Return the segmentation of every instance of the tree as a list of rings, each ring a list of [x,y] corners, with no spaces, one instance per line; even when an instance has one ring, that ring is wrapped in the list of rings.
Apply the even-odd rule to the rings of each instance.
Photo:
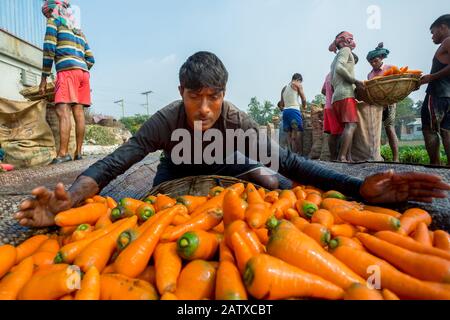
[[[314,99],[311,102],[311,104],[320,106],[321,105],[325,105],[326,101],[326,97],[322,94],[317,94],[319,95],[316,95]]]
[[[273,122],[273,116],[280,116],[280,110],[274,104],[269,101],[265,101],[262,105],[256,97],[252,97],[250,102],[248,106],[248,112],[249,116],[253,118],[259,125],[265,126],[268,124]]]
[[[151,116],[146,115],[142,115],[136,114],[135,116],[131,117],[127,117],[120,119],[120,122],[123,123],[126,128],[134,135],[140,128],[150,117]]]
[[[403,100],[397,104],[396,117],[396,119],[397,125],[401,125],[403,120],[404,123],[408,123],[414,121],[416,117],[416,110],[414,101],[410,98],[408,97]]]

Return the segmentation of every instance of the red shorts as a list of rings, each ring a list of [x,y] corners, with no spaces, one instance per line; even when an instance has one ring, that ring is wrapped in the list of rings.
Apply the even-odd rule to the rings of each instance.
[[[336,115],[333,108],[325,108],[324,111],[324,132],[333,135],[338,135],[342,134],[343,130],[343,126],[339,123],[336,117]]]
[[[86,71],[79,69],[75,69],[73,70],[61,71],[57,73],[57,77],[55,87],[55,104],[81,104],[87,106],[91,106],[90,81],[90,73]]]
[[[334,102],[333,104],[333,108],[336,115],[337,120],[339,124],[344,125],[347,123],[358,123],[359,121],[357,109],[357,102],[355,98],[347,98],[342,100]]]

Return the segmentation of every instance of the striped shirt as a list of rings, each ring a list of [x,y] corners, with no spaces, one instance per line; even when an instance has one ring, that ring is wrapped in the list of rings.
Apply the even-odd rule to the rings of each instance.
[[[50,76],[54,60],[57,72],[66,70],[79,69],[87,71],[91,69],[95,62],[94,57],[85,37],[83,34],[77,35],[70,29],[64,26],[56,19],[51,18],[47,20],[46,33],[44,43],[43,68],[43,76]]]

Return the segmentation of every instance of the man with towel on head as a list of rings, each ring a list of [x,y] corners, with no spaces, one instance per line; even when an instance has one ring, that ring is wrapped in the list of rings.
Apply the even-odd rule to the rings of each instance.
[[[355,60],[356,56],[352,51],[356,48],[356,44],[351,33],[344,31],[337,35],[335,39],[329,48],[329,51],[337,53],[331,67],[331,80],[334,90],[332,102],[337,119],[344,128],[341,144],[337,160],[341,162],[351,162],[351,148],[354,134],[358,123],[357,104],[355,97],[355,87],[364,87],[364,83],[355,79]]]
[[[399,149],[398,144],[399,144],[395,129],[396,109],[396,104],[384,107],[382,119],[383,123],[389,142],[390,147],[392,151],[393,157],[393,162],[399,162]],[[370,51],[367,56],[367,60],[373,68],[372,70],[368,75],[368,81],[376,77],[383,75],[385,71],[391,68],[392,66],[384,63],[384,59],[386,59],[390,53],[389,50],[384,48],[384,44],[380,43],[375,50]]]

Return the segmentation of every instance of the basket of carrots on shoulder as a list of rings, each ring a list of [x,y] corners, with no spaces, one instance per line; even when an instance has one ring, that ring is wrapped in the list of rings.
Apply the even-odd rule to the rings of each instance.
[[[411,70],[407,67],[400,68],[396,66],[393,66],[385,71],[383,75],[364,82],[366,86],[364,90],[357,89],[357,98],[371,105],[386,106],[392,105],[397,103],[408,97],[410,93],[417,89],[420,83],[420,79],[423,73],[421,70]]]
[[[370,206],[349,200],[337,191],[323,191],[310,186],[297,185],[293,189],[269,191],[249,183],[240,182],[227,186],[215,186],[203,195],[184,195],[156,194],[141,200],[126,198],[118,202],[108,197],[95,196],[80,207],[56,215],[56,224],[60,227],[58,236],[37,235],[16,247],[8,245],[0,246],[0,299],[9,300],[266,300],[309,299],[342,300],[396,300],[403,299],[450,300],[450,236],[445,230],[429,231],[432,219],[426,211],[414,208],[402,213],[390,209]]]

